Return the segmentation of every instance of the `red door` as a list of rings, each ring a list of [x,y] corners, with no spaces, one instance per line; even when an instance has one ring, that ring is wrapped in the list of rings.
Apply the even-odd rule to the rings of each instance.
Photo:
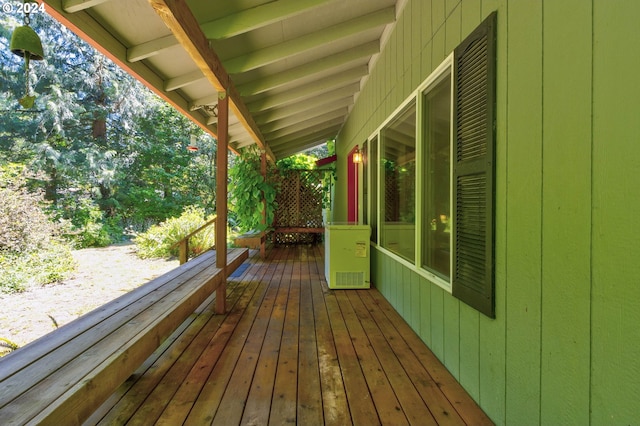
[[[347,190],[348,202],[348,215],[347,220],[350,222],[358,222],[358,163],[354,163],[354,154],[358,149],[357,145],[349,152],[347,160],[347,182],[348,186]]]

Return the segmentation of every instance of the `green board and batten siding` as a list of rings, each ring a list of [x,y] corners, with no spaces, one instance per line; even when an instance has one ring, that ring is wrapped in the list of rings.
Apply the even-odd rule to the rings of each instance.
[[[594,36],[593,97],[592,197],[591,292],[591,395],[592,424],[640,424],[639,402],[640,398],[640,310],[640,185],[640,86],[638,75],[640,68],[640,39],[638,21],[640,14],[640,1],[594,1],[593,32]]]
[[[640,184],[640,84],[636,73],[640,68],[640,28],[637,24],[640,1],[576,0],[549,1],[531,0],[409,0],[338,140],[339,157],[366,140],[467,35],[493,11],[498,11],[497,42],[496,269],[496,320],[492,320],[463,304],[416,272],[377,249],[372,249],[372,281],[376,285],[497,424],[518,425],[615,425],[640,424]],[[337,201],[335,212],[336,221],[347,216]],[[345,187],[337,187],[338,201],[347,200]],[[340,161],[337,172],[344,173],[346,165]]]

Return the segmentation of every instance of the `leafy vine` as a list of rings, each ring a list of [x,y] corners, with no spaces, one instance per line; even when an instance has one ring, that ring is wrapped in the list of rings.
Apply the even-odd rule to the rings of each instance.
[[[238,229],[242,232],[253,230],[263,231],[269,228],[273,222],[276,208],[276,186],[263,176],[261,170],[261,152],[255,147],[243,149],[240,156],[236,158],[229,170],[229,199],[230,203],[229,208],[236,216]],[[267,176],[275,172],[275,166],[268,162],[267,167]],[[262,217],[266,204],[266,223]]]

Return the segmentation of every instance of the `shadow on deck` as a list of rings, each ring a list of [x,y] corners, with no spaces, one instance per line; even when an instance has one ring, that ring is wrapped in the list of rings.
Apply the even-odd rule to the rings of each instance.
[[[296,423],[306,425],[333,424],[337,425],[412,424],[480,425],[492,423],[417,336],[376,290],[329,290],[324,279],[321,247],[297,246],[273,248],[264,261],[255,254],[230,277],[227,291],[228,311],[227,315],[214,315],[214,296],[197,309],[157,351],[89,419],[88,424],[219,424],[223,425]]]

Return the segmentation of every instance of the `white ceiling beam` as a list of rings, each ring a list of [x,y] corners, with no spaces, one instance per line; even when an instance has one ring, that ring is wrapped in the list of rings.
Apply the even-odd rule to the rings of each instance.
[[[246,147],[254,144],[254,142],[252,141],[242,140],[244,141],[238,141],[236,148],[240,150]],[[275,153],[274,154],[275,156]]]
[[[339,120],[343,122],[348,114],[348,107],[343,107],[329,111],[317,116],[309,117],[304,120],[291,123],[285,126],[278,126],[275,124],[266,125],[260,128],[267,139],[275,139],[279,138],[302,131],[316,128],[316,126],[326,127],[326,123],[332,123]]]
[[[316,117],[322,116],[337,110],[343,111],[346,110],[352,105],[353,97],[345,98],[338,101],[327,103],[307,109],[272,122],[261,125],[261,130],[267,139],[269,133],[287,127],[299,125],[300,123],[307,124]]]
[[[277,148],[273,148],[275,154],[278,159],[283,158],[288,156],[325,143],[329,139],[334,138],[342,125],[338,125],[331,128],[326,129],[304,137],[292,140],[287,143],[281,144]]]
[[[238,122],[234,122],[236,123],[230,123],[228,127],[229,128],[229,132],[232,133],[236,134],[241,132],[243,128],[242,123]]]
[[[133,46],[127,49],[127,60],[130,62],[136,62],[148,58],[157,54],[164,50],[178,45],[179,43],[173,35],[168,35],[139,45]]]
[[[154,10],[170,29],[176,38],[201,70],[207,79],[218,92],[226,92],[230,98],[230,107],[237,118],[243,123],[245,128],[251,135],[258,146],[266,151],[268,157],[275,158],[267,145],[252,117],[216,53],[211,48],[209,41],[203,33],[196,19],[191,12],[185,0],[148,0]]]
[[[164,91],[172,91],[186,86],[197,82],[205,79],[205,78],[201,70],[197,70],[192,72],[179,76],[165,80],[164,85]]]
[[[283,144],[290,144],[322,134],[330,134],[336,136],[331,129],[339,129],[342,125],[344,121],[341,117],[327,122],[290,134],[280,137],[268,139],[272,149],[281,148]]]
[[[302,99],[308,98],[323,92],[348,85],[360,80],[368,71],[367,66],[359,66],[352,69],[317,80],[311,83],[293,88],[282,93],[260,99],[249,103],[250,110],[256,112],[286,104]]]
[[[310,113],[314,110],[321,108],[331,106],[338,104],[345,106],[353,104],[354,100],[353,91],[340,89],[330,91],[318,98],[311,101],[302,101],[287,105],[280,108],[268,110],[263,113],[255,114],[254,117],[258,125],[262,125],[292,116],[295,116],[299,114]]]
[[[307,142],[282,151],[277,155],[277,159],[285,158],[290,156],[321,145],[325,143],[332,136],[326,136],[311,142]]]
[[[324,45],[329,44],[337,40],[352,36],[367,30],[388,24],[395,20],[395,7],[390,7],[344,22],[335,25],[270,47],[233,58],[225,61],[225,69],[231,74],[246,72],[293,56]]]
[[[377,40],[337,53],[274,75],[239,85],[238,89],[243,96],[250,96],[280,87],[286,84],[324,72],[374,54],[379,53],[379,41]]]
[[[309,9],[326,3],[328,0],[280,0],[271,2],[246,10],[223,17],[216,20],[201,24],[201,28],[207,38],[218,40],[225,39],[251,31],[280,21],[284,19],[293,17]]]
[[[62,0],[62,8],[65,12],[69,13],[73,13],[77,12],[93,7],[110,0]]]

